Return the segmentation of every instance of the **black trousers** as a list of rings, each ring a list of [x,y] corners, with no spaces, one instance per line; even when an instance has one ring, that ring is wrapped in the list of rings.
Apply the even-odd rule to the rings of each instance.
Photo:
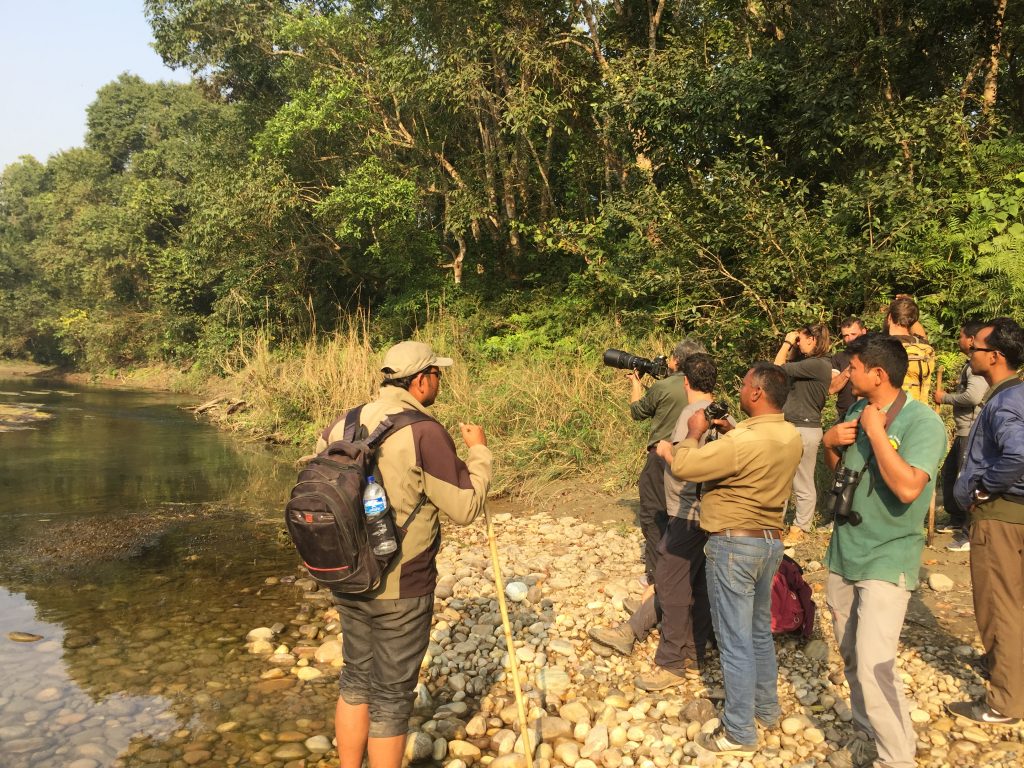
[[[961,528],[967,528],[967,512],[959,505],[954,496],[954,487],[959,473],[963,466],[966,457],[967,445],[967,436],[956,436],[941,468],[943,505],[950,519],[950,525]]]
[[[656,574],[656,584],[659,606],[661,610],[661,639],[655,655],[655,664],[680,673],[685,672],[684,661],[702,659],[705,647],[712,637],[712,622],[706,583],[704,547],[708,537],[696,521],[672,517],[668,519],[666,532],[659,545],[659,557]]]
[[[664,473],[667,465],[653,450],[649,450],[644,467],[639,477],[639,497],[640,507],[638,515],[641,531],[644,537],[644,552],[645,570],[649,583],[655,583],[655,568],[658,557],[658,545],[666,529],[667,521],[666,502],[664,486]]]

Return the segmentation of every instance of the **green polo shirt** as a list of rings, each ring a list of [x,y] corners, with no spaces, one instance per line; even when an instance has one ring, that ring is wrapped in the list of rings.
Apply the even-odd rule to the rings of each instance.
[[[666,440],[670,438],[679,416],[688,403],[681,372],[676,372],[663,379],[656,380],[639,400],[631,404],[630,411],[634,420],[651,419],[648,447],[652,446],[661,440]]]
[[[825,560],[827,569],[851,581],[880,580],[898,584],[902,575],[908,589],[916,589],[925,539],[923,531],[924,519],[932,498],[938,465],[946,450],[946,431],[938,415],[923,403],[909,399],[888,429],[888,436],[901,458],[910,465],[927,473],[929,480],[917,498],[908,503],[900,502],[884,483],[877,462],[873,460],[855,491],[852,508],[862,516],[863,522],[857,526],[849,524],[835,525]],[[843,463],[850,469],[862,471],[871,455],[870,441],[863,430],[858,430],[856,442],[846,449]],[[868,401],[860,400],[851,407],[845,421],[858,418]]]

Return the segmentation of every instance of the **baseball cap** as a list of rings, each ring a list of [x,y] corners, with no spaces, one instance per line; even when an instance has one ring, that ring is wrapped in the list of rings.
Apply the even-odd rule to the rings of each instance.
[[[417,373],[431,366],[445,367],[453,365],[453,359],[446,357],[438,357],[434,352],[429,344],[413,341],[403,341],[391,347],[385,355],[381,370],[388,378],[403,378]]]

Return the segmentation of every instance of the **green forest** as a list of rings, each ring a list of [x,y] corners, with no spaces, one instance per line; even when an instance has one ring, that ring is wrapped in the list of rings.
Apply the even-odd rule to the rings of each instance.
[[[88,109],[85,145],[40,161],[28,156],[4,169],[0,183],[0,353],[91,370],[158,363],[215,373],[255,333],[278,349],[334,332],[355,316],[369,316],[375,344],[421,330],[441,313],[470,329],[468,341],[491,357],[571,353],[608,343],[692,334],[733,363],[770,354],[783,333],[799,323],[862,314],[872,320],[896,292],[916,297],[931,335],[948,348],[964,318],[1022,313],[1024,298],[1023,219],[1024,15],[1004,0],[877,0],[873,1],[463,0],[145,0],[158,51],[167,64],[193,72],[191,84],[149,83],[127,74],[101,88]]]

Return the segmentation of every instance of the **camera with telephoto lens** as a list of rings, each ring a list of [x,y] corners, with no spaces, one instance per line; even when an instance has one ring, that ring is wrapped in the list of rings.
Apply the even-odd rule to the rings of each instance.
[[[669,375],[669,370],[666,356],[659,356],[649,360],[617,349],[609,349],[604,352],[603,361],[606,366],[628,370],[634,370],[640,373],[649,375],[655,379],[662,379]]]
[[[834,497],[833,512],[836,523],[840,525],[848,522],[855,527],[862,522],[862,517],[859,513],[852,509],[853,497],[861,477],[861,472],[840,466],[836,471],[829,493]]]

